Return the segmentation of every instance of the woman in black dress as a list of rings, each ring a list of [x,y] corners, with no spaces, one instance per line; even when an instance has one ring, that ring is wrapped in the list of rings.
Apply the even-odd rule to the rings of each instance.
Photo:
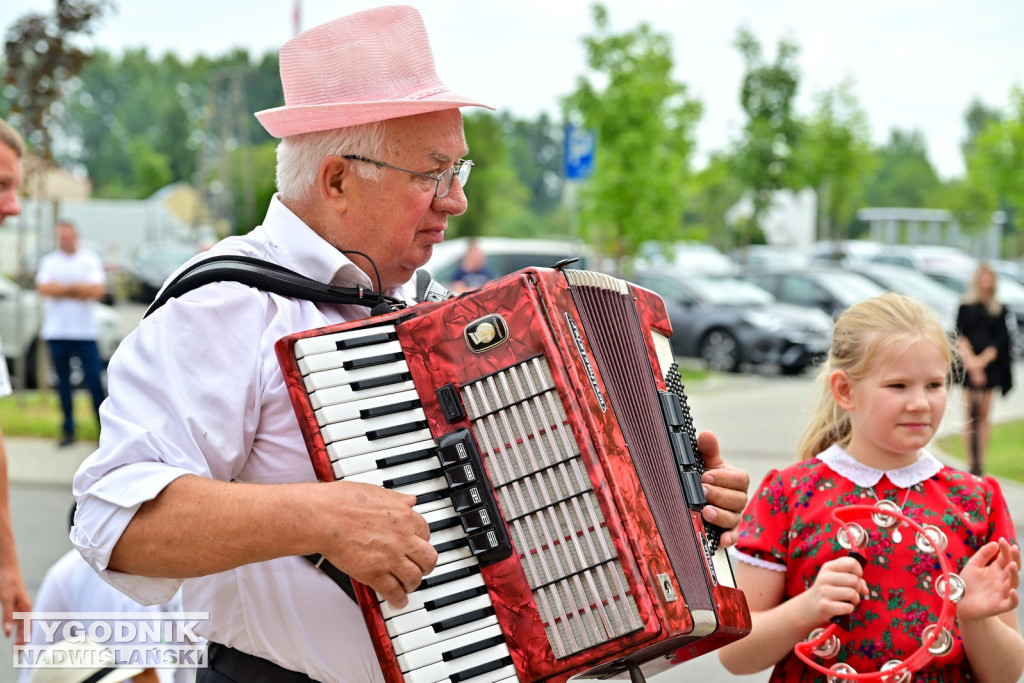
[[[968,412],[965,436],[971,472],[980,476],[990,432],[989,415],[994,388],[1000,388],[1004,396],[1010,389],[1012,381],[1009,332],[1006,307],[997,300],[996,291],[997,280],[995,272],[989,265],[982,263],[977,269],[958,311],[957,328],[959,335],[959,348],[964,366],[962,376]]]

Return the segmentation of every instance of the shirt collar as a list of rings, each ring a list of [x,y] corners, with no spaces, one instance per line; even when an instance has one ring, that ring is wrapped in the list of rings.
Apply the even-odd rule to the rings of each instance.
[[[907,488],[931,478],[944,467],[939,460],[923,449],[918,452],[918,459],[913,463],[901,468],[890,470],[879,470],[860,463],[843,448],[835,443],[823,452],[815,456],[836,473],[848,479],[861,488],[872,488],[886,475],[897,488]]]
[[[369,290],[375,286],[367,275],[344,254],[320,236],[279,200],[276,193],[271,201],[262,227],[276,250],[280,252],[282,265],[286,265],[297,272],[320,282],[349,287],[362,287]],[[415,294],[414,278],[409,282],[384,293],[406,301],[413,301]]]

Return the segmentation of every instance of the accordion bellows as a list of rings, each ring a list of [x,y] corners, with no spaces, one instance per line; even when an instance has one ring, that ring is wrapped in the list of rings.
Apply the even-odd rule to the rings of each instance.
[[[586,271],[529,268],[447,301],[421,304],[381,316],[292,335],[279,341],[277,350],[316,474],[321,481],[351,480],[373,483],[416,495],[440,560],[402,611],[391,608],[366,586],[356,584],[356,592],[388,683],[535,681],[654,674],[741,637],[750,630],[750,616],[715,531],[702,520],[701,461],[688,405],[668,341],[671,330],[662,300],[654,293],[610,276]]]

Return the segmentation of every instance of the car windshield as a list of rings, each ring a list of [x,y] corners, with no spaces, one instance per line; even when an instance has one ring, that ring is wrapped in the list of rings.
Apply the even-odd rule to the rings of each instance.
[[[723,305],[765,305],[773,302],[774,298],[770,293],[755,284],[734,278],[722,277],[692,276],[687,278],[687,282],[694,291],[698,298],[710,304]]]
[[[858,274],[839,271],[829,273],[821,273],[817,278],[818,282],[833,296],[848,307],[863,300],[885,293],[885,288]]]
[[[890,271],[878,272],[877,278],[893,289],[922,298],[931,299],[955,298],[955,294],[947,287],[915,271],[899,269]]]

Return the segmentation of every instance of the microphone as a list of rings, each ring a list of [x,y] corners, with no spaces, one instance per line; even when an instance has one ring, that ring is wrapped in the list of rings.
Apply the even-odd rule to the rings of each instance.
[[[415,299],[417,303],[421,303],[430,301],[435,302],[439,302],[453,297],[455,294],[451,292],[434,280],[429,272],[424,269],[418,269],[415,274],[416,282],[416,294]]]

